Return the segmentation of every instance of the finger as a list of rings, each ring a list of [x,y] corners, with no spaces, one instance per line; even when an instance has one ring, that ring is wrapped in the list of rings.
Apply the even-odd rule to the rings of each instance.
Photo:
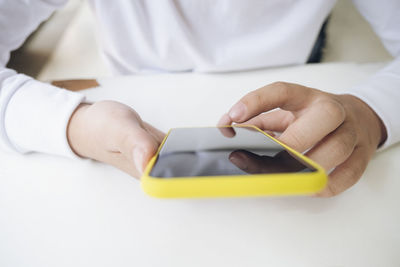
[[[366,148],[356,147],[354,151],[350,157],[346,161],[340,165],[329,175],[329,179],[326,187],[320,192],[316,194],[316,196],[325,197],[329,197],[337,195],[341,193],[353,185],[359,180],[363,173],[366,168],[372,154],[368,152]]]
[[[343,123],[346,115],[343,107],[339,104],[333,101],[320,101],[311,107],[291,124],[288,127],[279,138],[284,143],[298,151],[302,152],[312,147],[324,137],[337,128]]]
[[[136,167],[132,162],[132,160],[128,159],[125,155],[120,152],[108,152],[105,158],[102,159],[103,162],[106,162],[111,165],[134,177],[139,179],[142,173],[138,171]]]
[[[228,114],[224,114],[220,119],[217,124],[217,126],[228,126],[232,124],[232,121]]]
[[[266,130],[279,132],[283,132],[295,119],[294,115],[289,111],[282,110],[278,109],[280,110],[277,110],[266,113],[261,114],[245,122],[242,123],[244,124],[248,124],[256,126],[262,130],[264,131]]]
[[[228,115],[229,114],[224,114],[221,118],[217,124],[218,129],[219,129],[223,136],[230,138],[234,137],[236,134],[235,130],[231,127],[227,127],[225,126],[229,126],[233,123]]]
[[[235,136],[236,134],[236,133],[233,127],[218,127],[218,128],[222,135],[228,138],[231,138]]]
[[[243,122],[259,114],[279,107],[280,108],[291,111],[296,111],[306,107],[313,99],[314,93],[317,90],[295,84],[277,82],[251,92],[246,95],[229,110],[229,117],[235,122]]]
[[[319,143],[306,153],[306,157],[307,156],[318,163],[324,168],[328,171],[342,163],[351,155],[357,143],[357,136],[353,130],[345,123],[333,132],[328,135],[324,138]]]
[[[154,127],[146,122],[143,122],[143,124],[146,130],[153,135],[158,142],[161,143],[165,137],[166,134]]]
[[[150,134],[144,129],[138,126],[137,127],[133,127],[133,129],[121,139],[119,145],[119,149],[124,156],[133,163],[134,163],[137,170],[141,173],[144,169],[146,165],[151,158],[156,152],[160,143]]]

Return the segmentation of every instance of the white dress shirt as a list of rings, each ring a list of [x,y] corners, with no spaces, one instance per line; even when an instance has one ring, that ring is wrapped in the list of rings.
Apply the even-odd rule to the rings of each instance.
[[[95,14],[102,47],[105,57],[115,73],[122,74],[193,71],[202,72],[226,72],[305,63],[310,54],[322,24],[330,13],[335,0],[236,0],[204,0],[200,1],[170,0],[161,1],[143,0],[116,0],[112,1],[100,0],[91,0],[90,2]],[[74,155],[68,144],[66,136],[66,128],[72,112],[85,99],[81,94],[59,89],[48,84],[40,82],[5,67],[11,51],[19,47],[31,32],[56,9],[62,6],[67,0],[0,0],[0,145],[22,152],[37,151],[68,156]],[[382,2],[371,0],[353,0],[356,6],[369,22],[395,60],[365,83],[353,88],[349,88],[347,92],[360,98],[372,107],[380,117],[387,129],[388,137],[384,145],[386,147],[400,141],[400,121],[397,117],[400,112],[400,107],[397,103],[400,99],[400,0],[389,0]]]

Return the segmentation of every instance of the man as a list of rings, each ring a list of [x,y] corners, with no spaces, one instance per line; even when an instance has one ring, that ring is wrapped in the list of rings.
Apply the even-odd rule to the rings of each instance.
[[[95,13],[105,56],[113,70],[120,74],[128,74],[166,71],[173,72],[188,71],[211,72],[237,71],[257,68],[307,63],[319,33],[334,4],[333,0],[292,1],[287,0],[237,1],[222,0],[206,1],[153,1],[149,0],[125,1],[90,0],[91,5]],[[252,123],[266,130],[283,132],[279,139],[298,150],[304,151],[328,170],[333,169],[328,186],[320,195],[327,196],[338,194],[355,183],[360,177],[378,146],[387,147],[400,140],[400,122],[396,117],[400,110],[396,100],[400,98],[400,2],[395,0],[387,1],[383,4],[372,0],[354,0],[355,4],[381,38],[388,50],[397,58],[363,85],[350,89],[346,95],[334,95],[299,85],[280,82],[268,85],[245,96],[220,120],[220,124],[243,123]],[[23,153],[34,151],[70,156],[88,157],[111,164],[137,177],[162,141],[163,133],[143,121],[133,109],[117,102],[106,101],[85,105],[83,96],[53,87],[3,67],[0,70],[1,93],[0,98],[0,139],[4,146]],[[67,0],[40,0],[24,1],[0,0],[0,62],[4,66],[8,60],[10,51],[21,45],[28,34]]]

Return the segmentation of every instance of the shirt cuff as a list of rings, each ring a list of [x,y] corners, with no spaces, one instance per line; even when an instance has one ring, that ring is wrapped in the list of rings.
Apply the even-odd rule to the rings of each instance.
[[[369,105],[380,118],[385,126],[387,134],[387,139],[379,148],[380,151],[400,141],[400,121],[398,118],[398,114],[400,114],[400,107],[399,103],[400,95],[400,75],[398,72],[400,69],[400,60],[397,60],[373,76],[365,82],[348,90],[346,93],[357,97]]]
[[[67,127],[72,114],[80,103],[84,101],[85,97],[80,94],[61,89],[51,85],[34,80],[29,80],[20,87],[14,94],[8,103],[5,115],[5,131],[11,144],[18,152],[25,153],[35,151],[64,156],[72,158],[77,158],[77,156],[70,147],[67,137]]]

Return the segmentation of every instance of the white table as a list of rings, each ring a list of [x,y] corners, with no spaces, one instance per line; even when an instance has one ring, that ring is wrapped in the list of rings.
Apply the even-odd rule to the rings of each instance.
[[[161,200],[148,197],[141,190],[139,181],[109,166],[88,160],[72,160],[41,154],[19,155],[0,153],[0,267],[87,266],[275,266],[400,266],[400,193],[400,146],[395,146],[375,156],[360,182],[342,195],[329,199],[303,197],[173,200]],[[147,121],[164,130],[179,126],[214,125],[221,114],[245,93],[263,85],[278,80],[296,82],[333,92],[338,92],[361,81],[380,68],[382,64],[363,65],[347,64],[322,64],[316,65],[239,73],[211,75],[188,74],[119,77],[100,80],[102,87],[84,91],[90,100],[113,99],[132,105]]]

